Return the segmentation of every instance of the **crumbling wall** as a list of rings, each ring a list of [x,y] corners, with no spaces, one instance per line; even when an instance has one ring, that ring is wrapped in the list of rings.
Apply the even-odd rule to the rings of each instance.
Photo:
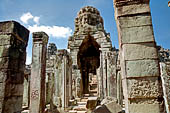
[[[18,23],[14,21],[7,21],[5,22],[0,22],[0,113],[12,113],[21,112],[22,110],[23,90],[24,75],[26,56],[26,49],[29,35],[29,31],[24,27]]]

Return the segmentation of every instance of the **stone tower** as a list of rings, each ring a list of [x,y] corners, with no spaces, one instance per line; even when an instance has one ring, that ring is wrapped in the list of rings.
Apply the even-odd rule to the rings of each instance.
[[[110,62],[109,57],[106,57],[111,53],[112,47],[111,41],[110,38],[110,34],[105,32],[104,27],[104,23],[99,11],[95,8],[90,6],[86,6],[80,10],[76,18],[75,19],[75,30],[73,36],[69,37],[68,42],[68,49],[70,49],[70,53],[73,61],[72,72],[72,77],[73,85],[72,83],[73,92],[73,96],[75,97],[79,97],[85,94],[89,93],[88,87],[89,83],[89,75],[97,75],[98,85],[98,95],[103,98],[105,96],[109,95],[107,90],[109,85],[108,80],[107,82],[109,76],[111,77],[109,70],[109,66]]]

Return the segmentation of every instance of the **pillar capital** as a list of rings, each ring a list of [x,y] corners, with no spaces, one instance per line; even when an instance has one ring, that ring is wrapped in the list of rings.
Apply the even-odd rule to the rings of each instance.
[[[0,27],[1,25],[0,30],[0,34],[11,34],[15,36],[15,38],[16,38],[21,41],[25,43],[27,43],[29,38],[28,39],[29,35],[29,30],[17,22],[15,21],[2,21],[4,22],[0,22]]]
[[[33,42],[42,43],[47,44],[48,42],[49,36],[44,32],[33,32]]]

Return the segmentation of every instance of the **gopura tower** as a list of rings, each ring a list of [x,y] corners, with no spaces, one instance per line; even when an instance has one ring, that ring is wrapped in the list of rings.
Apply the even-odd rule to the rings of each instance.
[[[105,32],[104,27],[103,19],[100,15],[99,11],[95,8],[90,6],[86,6],[79,11],[77,16],[75,19],[75,30],[73,36],[69,37],[68,42],[68,49],[70,49],[70,53],[72,57],[73,63],[72,75],[73,87],[72,85],[73,92],[73,96],[75,97],[79,97],[83,94],[89,93],[89,76],[97,76],[98,86],[98,94],[101,98],[102,97],[109,95],[108,91],[111,91],[108,86],[109,86],[108,80],[111,75],[111,71],[109,67],[110,62],[109,57],[108,57],[111,52],[112,48],[112,46],[110,38],[110,34]]]

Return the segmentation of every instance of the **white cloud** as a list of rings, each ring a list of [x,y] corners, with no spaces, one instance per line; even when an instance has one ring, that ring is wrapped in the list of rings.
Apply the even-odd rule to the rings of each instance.
[[[32,32],[44,31],[45,32],[50,36],[58,38],[69,38],[67,37],[71,36],[72,32],[72,29],[68,27],[54,26],[46,26],[40,25],[42,26],[34,25],[33,26],[29,26],[28,28],[32,34]]]
[[[20,19],[24,24],[28,24],[29,19],[30,20],[32,20],[37,24],[39,24],[40,17],[36,16],[34,16],[29,12],[25,13],[20,17]]]
[[[29,12],[25,13],[20,17],[20,19],[23,23],[28,24],[28,22],[29,20],[34,18],[32,14]]]
[[[33,21],[37,24],[39,24],[39,21],[40,17],[35,16],[33,19]]]

